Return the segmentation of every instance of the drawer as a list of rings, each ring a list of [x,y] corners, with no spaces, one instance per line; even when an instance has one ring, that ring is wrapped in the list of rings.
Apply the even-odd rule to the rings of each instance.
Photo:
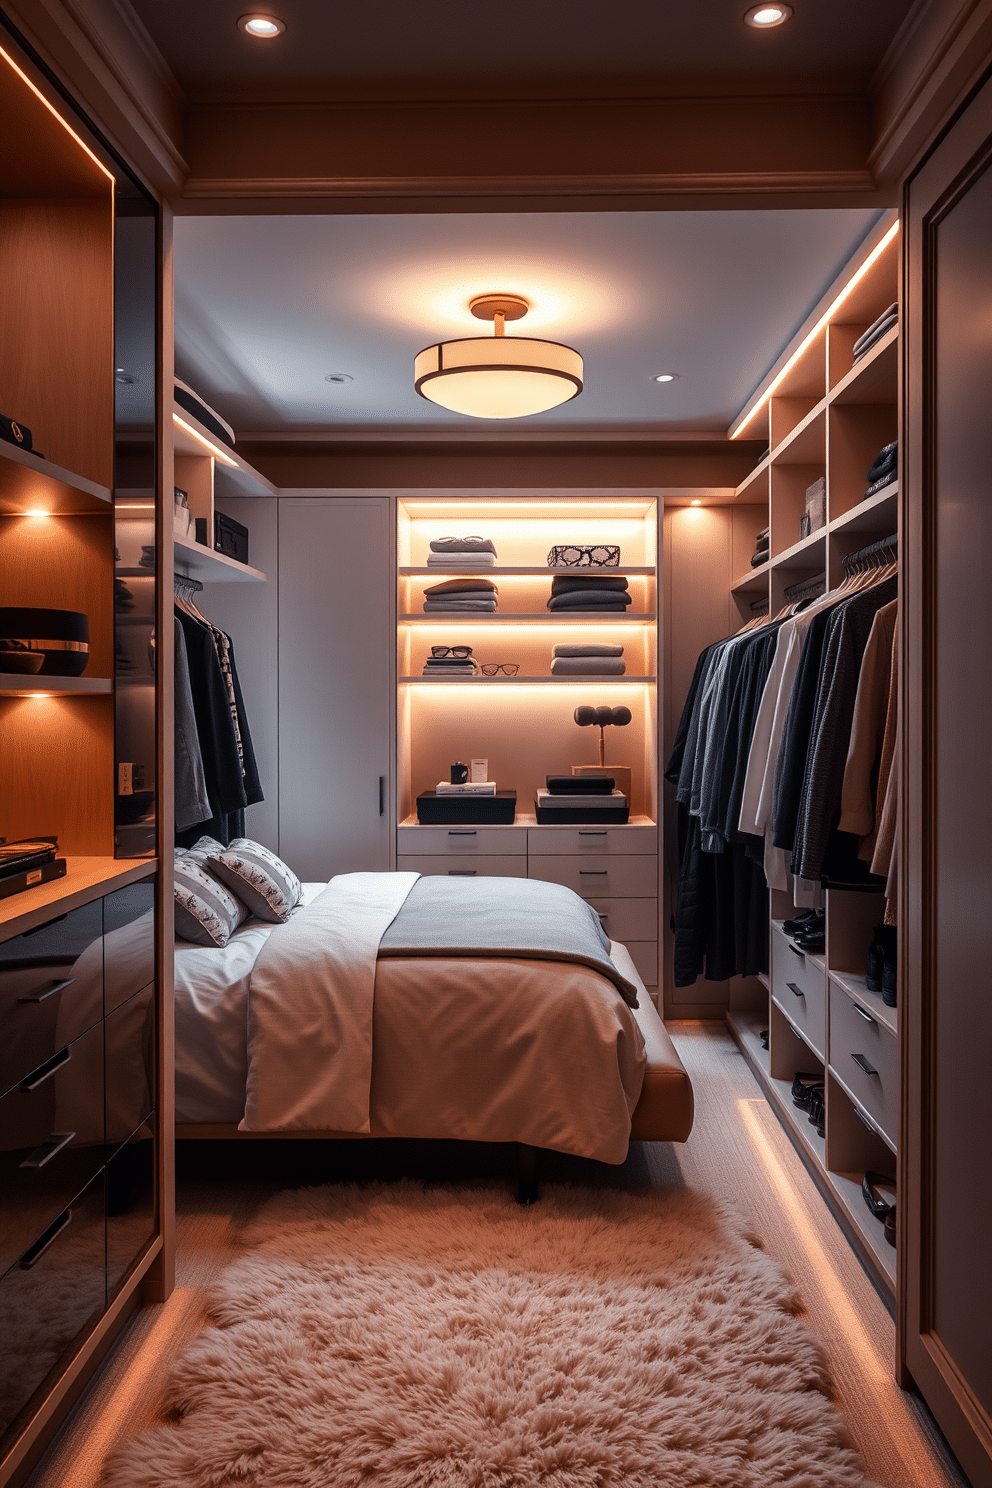
[[[154,936],[155,881],[150,879],[125,887],[104,898],[104,988],[105,1008],[108,1012],[151,983],[155,978]]]
[[[103,1017],[103,927],[102,900],[95,900],[47,924],[0,944],[0,1094],[10,1089],[29,1073]]]
[[[106,1302],[104,1170],[64,1208],[46,1229],[37,1229],[22,1253],[0,1281],[0,1334],[4,1345],[0,1353],[0,1433],[8,1429],[54,1371],[63,1366],[76,1341],[100,1318]]]
[[[0,1273],[13,1264],[22,1252],[92,1178],[104,1163],[104,1083],[103,1028],[99,1024],[63,1050],[0,1099]]]
[[[625,944],[629,941],[658,941],[658,902],[656,898],[611,899],[599,896],[587,900],[600,916],[604,929],[611,939],[620,941]]]
[[[421,826],[399,827],[397,831],[397,848],[399,855],[410,856],[463,854],[501,856],[527,855],[527,828],[523,826],[481,826]]]
[[[653,856],[616,855],[608,856],[590,856],[577,854],[556,856],[528,856],[528,877],[563,884],[585,898],[649,898],[657,896],[657,858]]]
[[[893,1145],[897,1145],[899,1122],[899,1063],[896,1037],[890,1030],[876,1020],[868,1007],[864,1007],[843,988],[831,980],[830,988],[830,1067],[848,1091],[874,1119]]]
[[[648,988],[658,986],[658,941],[623,941],[641,979]]]
[[[137,994],[108,1015],[105,1025],[106,1092],[106,1142],[111,1152],[126,1141],[134,1131],[146,1121],[155,1105],[156,1039],[154,986]]]
[[[528,853],[543,856],[594,853],[641,855],[657,855],[658,831],[655,825],[596,826],[591,825],[557,826],[540,825],[528,828]]]
[[[826,1063],[826,995],[825,974],[822,962],[801,951],[775,926],[772,932],[772,998],[795,1027],[799,1029],[822,1061]]]
[[[463,857],[453,860],[445,856],[417,856],[401,856],[397,858],[397,870],[415,871],[426,876],[447,874],[454,876],[498,876],[527,877],[527,860],[526,856],[480,855],[467,862]]]
[[[111,1158],[107,1165],[107,1289],[109,1301],[155,1234],[155,1150],[154,1117],[150,1117]]]

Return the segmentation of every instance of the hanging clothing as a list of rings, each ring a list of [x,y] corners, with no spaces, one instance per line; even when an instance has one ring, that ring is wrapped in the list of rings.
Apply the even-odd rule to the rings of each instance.
[[[878,820],[876,801],[888,709],[894,640],[898,601],[894,600],[877,611],[862,662],[843,783],[839,830],[857,835],[863,839],[859,853],[863,860],[871,861],[872,849],[865,850],[865,842],[870,836],[872,847],[877,836]]]
[[[188,663],[183,629],[177,616],[174,620],[174,676],[175,682],[174,715],[175,737],[174,756],[175,766],[175,828],[180,831],[206,821],[211,815],[192,697]]]

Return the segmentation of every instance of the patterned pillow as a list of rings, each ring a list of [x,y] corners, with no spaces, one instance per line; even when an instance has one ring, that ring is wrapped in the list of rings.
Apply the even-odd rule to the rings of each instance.
[[[230,936],[247,915],[246,907],[207,869],[201,844],[208,841],[212,849],[224,850],[220,844],[204,837],[190,851],[176,850],[174,873],[175,925],[177,938],[201,945],[222,947],[227,944]]]
[[[207,858],[209,871],[230,888],[248,907],[250,913],[268,922],[285,922],[303,894],[299,879],[286,864],[266,847],[249,839],[240,838],[233,840],[226,849],[220,847]]]

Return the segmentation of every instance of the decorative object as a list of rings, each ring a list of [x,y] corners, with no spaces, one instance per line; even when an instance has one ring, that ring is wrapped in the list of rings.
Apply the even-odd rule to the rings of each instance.
[[[253,1248],[230,1266],[212,1292],[211,1325],[188,1347],[167,1388],[170,1421],[119,1445],[107,1464],[102,1488],[212,1488],[220,1483],[342,1484],[368,1481],[382,1488],[434,1483],[569,1488],[594,1484],[758,1488],[771,1483],[866,1488],[866,1471],[838,1409],[821,1347],[800,1317],[801,1301],[779,1264],[758,1248],[726,1210],[691,1190],[673,1187],[632,1194],[615,1188],[546,1187],[538,1204],[522,1210],[507,1189],[407,1184],[307,1188],[281,1194],[262,1209],[242,1242]]]
[[[31,650],[4,650],[0,644],[0,673],[31,675],[37,674],[46,660],[43,652]]]
[[[0,607],[0,651],[15,652],[40,652],[44,658],[39,674],[78,677],[85,671],[89,657],[89,619],[85,613],[66,610],[20,606]]]
[[[600,728],[599,752],[599,765],[605,767],[605,727],[610,726],[625,727],[633,720],[630,708],[621,705],[616,707],[581,705],[575,709],[573,716],[577,725],[583,727],[596,725]]]
[[[28,451],[32,451],[32,431],[25,425],[0,413],[0,439]]]
[[[525,298],[510,294],[490,294],[474,297],[469,306],[474,317],[494,321],[494,338],[465,338],[428,346],[415,357],[415,390],[424,398],[457,413],[480,418],[504,419],[535,415],[575,398],[583,389],[583,365],[581,355],[566,345],[537,339],[505,336],[505,322],[522,318],[530,308]]]
[[[484,758],[473,758],[470,762],[470,769],[469,780],[473,783],[484,783],[488,781],[488,759]]]
[[[195,532],[193,515],[188,506],[188,493],[177,485],[174,489],[173,535],[184,541],[193,541]]]
[[[600,544],[580,545],[570,544],[553,546],[547,556],[548,569],[560,569],[618,567],[620,562],[620,545]]]
[[[459,785],[464,784],[468,781],[469,775],[469,766],[462,762],[451,763],[449,774],[451,784]]]

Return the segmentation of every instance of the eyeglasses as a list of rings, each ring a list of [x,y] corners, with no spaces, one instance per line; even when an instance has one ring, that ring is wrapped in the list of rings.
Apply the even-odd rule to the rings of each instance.
[[[485,663],[480,665],[483,676],[494,676],[501,673],[507,676],[514,676],[518,674],[519,670],[519,664],[511,663],[500,664],[492,663]]]
[[[461,542],[482,544],[487,540],[481,535],[457,536],[448,535],[435,540],[440,543],[452,543]]]
[[[463,658],[471,655],[473,647],[469,646],[461,645],[452,646],[436,645],[431,647],[431,656],[438,658],[450,656]]]

